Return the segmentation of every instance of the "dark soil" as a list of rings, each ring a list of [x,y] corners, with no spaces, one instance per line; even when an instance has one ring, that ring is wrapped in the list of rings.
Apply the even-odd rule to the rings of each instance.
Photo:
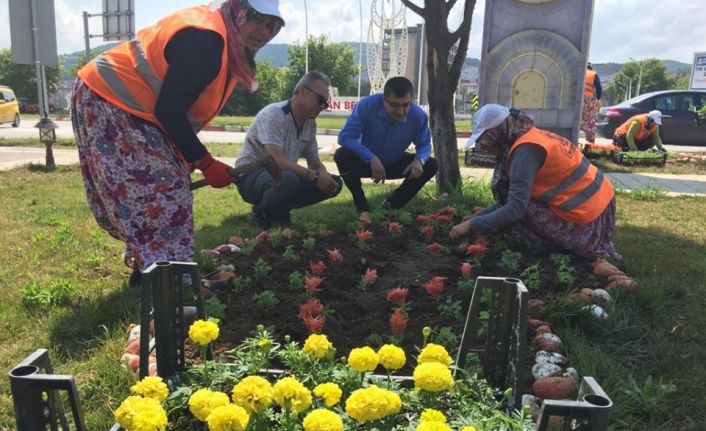
[[[550,254],[559,252],[535,237],[509,232],[487,236],[489,248],[480,259],[465,255],[466,246],[451,245],[447,238],[451,223],[441,227],[430,242],[418,232],[422,225],[416,222],[404,226],[401,236],[394,238],[387,233],[387,222],[368,227],[374,235],[367,248],[356,246],[354,233],[338,233],[286,239],[275,245],[270,241],[258,242],[247,255],[243,253],[222,257],[219,263],[235,265],[238,285],[246,276],[254,280],[248,285],[213,292],[227,306],[225,319],[221,323],[221,333],[214,349],[221,355],[251,334],[259,323],[272,328],[280,341],[285,334],[302,343],[310,333],[299,318],[299,306],[309,298],[304,288],[295,289],[290,286],[289,275],[297,270],[303,275],[309,271],[310,262],[322,261],[328,266],[321,275],[325,279],[315,295],[329,312],[323,330],[337,349],[337,357],[347,355],[352,348],[367,344],[375,348],[391,339],[389,319],[395,306],[387,300],[387,291],[398,286],[408,289],[408,324],[401,345],[409,354],[422,344],[422,327],[431,326],[436,333],[447,326],[456,337],[447,336],[436,339],[454,352],[458,346],[471,296],[471,290],[459,290],[460,264],[466,260],[474,266],[472,276],[518,277],[525,267],[539,264],[541,287],[530,291],[530,298],[546,299],[583,287],[598,287],[589,262],[572,257],[576,282],[569,288],[557,283],[555,265],[549,260]],[[514,273],[501,266],[503,251],[507,248],[521,253],[520,270]],[[446,277],[443,294],[439,300],[432,298],[423,287],[434,276]],[[357,286],[367,268],[377,269],[378,281],[365,292]],[[269,308],[255,303],[253,296],[265,290],[271,290],[279,302]],[[441,314],[438,306],[449,298],[459,301],[460,309],[456,317]],[[259,281],[255,280],[255,262],[261,258],[272,268],[268,276]],[[345,258],[344,262],[331,262],[326,250],[339,249]],[[302,249],[302,238],[315,237],[316,245],[312,251]],[[299,258],[295,262],[282,258],[287,246],[291,246]],[[427,247],[433,240],[446,247],[437,252],[430,251]]]

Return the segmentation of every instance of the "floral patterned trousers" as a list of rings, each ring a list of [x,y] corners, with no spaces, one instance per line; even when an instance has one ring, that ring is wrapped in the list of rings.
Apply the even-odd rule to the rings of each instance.
[[[161,261],[191,261],[193,257],[194,235],[190,171],[176,149],[159,128],[120,109],[100,97],[78,78],[74,85],[71,104],[72,120],[88,204],[98,224],[115,238],[126,243],[124,259],[127,266],[143,270],[153,263]]]

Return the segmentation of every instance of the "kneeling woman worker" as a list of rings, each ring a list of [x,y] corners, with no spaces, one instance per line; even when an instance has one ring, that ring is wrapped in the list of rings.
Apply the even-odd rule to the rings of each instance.
[[[471,232],[484,233],[519,222],[541,237],[572,253],[586,257],[622,259],[612,242],[614,236],[616,204],[612,185],[602,172],[589,162],[578,149],[566,139],[550,132],[534,127],[532,118],[522,112],[491,103],[481,108],[473,117],[473,133],[467,143],[496,156],[496,166],[493,174],[492,189],[496,202],[478,213],[472,218],[454,226],[449,235],[452,241]]]

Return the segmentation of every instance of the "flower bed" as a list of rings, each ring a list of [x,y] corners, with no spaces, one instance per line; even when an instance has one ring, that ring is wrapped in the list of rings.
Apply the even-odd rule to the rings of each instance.
[[[532,425],[526,409],[507,415],[501,411],[509,395],[496,392],[472,373],[454,368],[450,355],[442,346],[427,342],[415,358],[397,346],[385,344],[376,351],[366,346],[352,349],[347,358],[337,359],[335,347],[324,334],[312,334],[302,344],[291,340],[279,344],[265,328],[258,327],[255,335],[236,347],[227,362],[206,361],[188,368],[187,372],[169,382],[169,387],[158,377],[147,377],[132,387],[133,395],[122,402],[115,413],[117,422],[128,431],[185,430],[201,429],[218,430],[296,430],[315,431],[353,429],[369,429],[388,430],[397,429],[478,431],[483,430],[531,430]],[[198,321],[199,327],[190,331],[192,341],[202,344],[211,340],[217,325]],[[411,379],[398,378],[397,372],[408,362],[414,365]],[[286,370],[271,370],[272,363],[285,364]],[[376,370],[384,371],[382,375],[371,374]]]

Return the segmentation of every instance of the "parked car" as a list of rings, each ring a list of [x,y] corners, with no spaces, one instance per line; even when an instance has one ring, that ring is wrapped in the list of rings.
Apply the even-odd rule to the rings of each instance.
[[[18,127],[20,124],[20,114],[19,105],[14,93],[9,87],[0,85],[0,123],[12,123],[12,127]]]
[[[662,114],[662,124],[660,128],[660,136],[664,144],[681,145],[706,145],[706,125],[696,123],[697,111],[706,105],[706,91],[690,90],[669,90],[646,93],[638,96],[616,105],[600,108],[597,118],[597,131],[600,136],[611,139],[616,128],[631,117],[638,114],[645,114],[652,110],[660,110]]]

